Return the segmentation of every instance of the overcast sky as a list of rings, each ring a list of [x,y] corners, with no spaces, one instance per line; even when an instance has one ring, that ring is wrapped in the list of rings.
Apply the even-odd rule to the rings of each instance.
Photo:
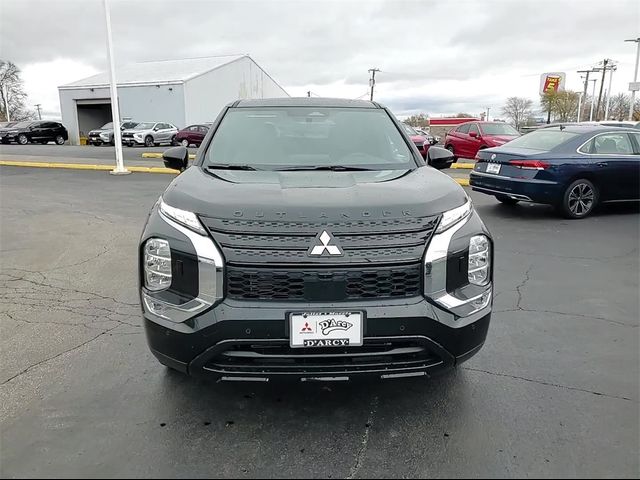
[[[390,106],[399,117],[421,112],[436,116],[464,111],[476,115],[489,105],[497,115],[506,97],[514,95],[538,99],[539,76],[542,72],[567,71],[567,89],[581,90],[581,80],[576,70],[587,68],[608,57],[619,62],[612,89],[614,93],[626,91],[634,73],[635,45],[623,40],[640,36],[640,0],[525,0],[424,1],[382,0],[328,1],[242,0],[228,1],[180,0],[110,1],[116,65],[144,61],[226,54],[248,53],[293,96],[303,96],[309,90],[320,96],[364,97],[368,89],[368,68],[376,67],[382,70],[377,76],[376,99]],[[21,68],[30,104],[41,103],[47,118],[60,117],[57,86],[86,77],[106,68],[104,13],[101,0],[0,0],[0,58],[14,62]]]

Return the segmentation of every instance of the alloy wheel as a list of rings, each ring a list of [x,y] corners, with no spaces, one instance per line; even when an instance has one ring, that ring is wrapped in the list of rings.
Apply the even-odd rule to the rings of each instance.
[[[585,215],[590,212],[593,207],[595,199],[595,193],[590,185],[585,183],[578,183],[570,190],[568,197],[568,207],[572,214],[580,217]]]

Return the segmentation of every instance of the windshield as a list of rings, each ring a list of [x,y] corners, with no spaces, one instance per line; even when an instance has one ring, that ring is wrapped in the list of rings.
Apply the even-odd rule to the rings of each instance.
[[[101,129],[106,130],[113,129],[113,124],[114,123],[110,122],[102,126]]]
[[[12,127],[17,128],[25,128],[31,125],[34,122],[28,121],[22,121],[24,122],[19,122],[12,125]]]
[[[412,127],[404,123],[402,123],[403,128],[404,128],[406,133],[410,136],[416,136],[420,134]]]
[[[296,107],[275,107],[271,108],[240,108],[228,110],[205,155],[205,167],[213,165],[242,166],[270,170],[297,168],[347,167],[377,170],[406,169],[416,167],[412,153],[386,111],[381,109]]]
[[[515,147],[543,151],[548,151],[569,140],[577,136],[579,134],[564,131],[557,129],[542,129],[527,134],[513,140],[508,143],[508,147]]]
[[[481,128],[484,135],[502,135],[519,136],[520,134],[517,130],[510,125],[506,124],[496,123],[481,124]]]
[[[148,122],[146,123],[142,123],[138,124],[135,128],[139,130],[148,130],[153,128],[155,124],[156,123],[152,123]]]

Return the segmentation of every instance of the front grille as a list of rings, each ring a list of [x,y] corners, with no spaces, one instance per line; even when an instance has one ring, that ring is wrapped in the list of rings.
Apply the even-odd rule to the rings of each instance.
[[[378,264],[396,265],[419,262],[438,222],[438,217],[407,217],[330,222],[254,220],[201,218],[213,237],[221,247],[227,263],[231,265],[261,265],[330,266],[334,265],[369,266],[373,263]],[[328,257],[313,257],[308,255],[309,248],[317,244],[316,236],[324,230],[331,232],[344,252],[344,256]]]
[[[245,342],[227,345],[212,358],[204,364],[203,370],[230,376],[255,375],[261,376],[304,375],[346,375],[370,373],[389,374],[396,372],[418,372],[444,365],[450,361],[447,357],[443,358],[432,343],[423,337],[387,338],[372,338],[365,338],[363,346],[327,349],[291,349],[287,340]]]
[[[123,133],[122,137],[125,138],[133,138],[134,134],[132,133]]]
[[[229,298],[244,300],[293,300],[316,301],[339,301],[378,298],[400,298],[420,295],[421,288],[421,264],[417,263],[403,266],[391,267],[309,269],[265,268],[245,268],[230,266],[227,270],[227,294]]]

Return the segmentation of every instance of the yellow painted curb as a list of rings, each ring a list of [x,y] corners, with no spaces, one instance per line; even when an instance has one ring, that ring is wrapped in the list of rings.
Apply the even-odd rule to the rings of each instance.
[[[146,152],[141,154],[142,158],[160,158],[161,160],[163,153]],[[195,159],[195,154],[189,154],[189,158],[191,159]]]
[[[469,186],[470,184],[468,179],[464,179],[456,178],[454,179],[459,185],[464,186]]]
[[[453,163],[451,166],[451,168],[456,169],[473,169],[475,164],[467,163]]]
[[[0,160],[0,166],[11,166],[22,167],[45,168],[69,169],[80,170],[109,171],[114,169],[114,165],[83,164],[46,162],[36,162],[8,161]],[[176,170],[160,167],[147,167],[131,166],[126,168],[131,172],[142,173],[152,173],[175,174],[180,173]]]

